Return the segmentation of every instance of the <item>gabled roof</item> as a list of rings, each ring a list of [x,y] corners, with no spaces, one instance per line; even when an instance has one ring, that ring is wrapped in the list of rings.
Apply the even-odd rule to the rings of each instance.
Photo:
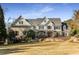
[[[22,18],[22,16],[20,16],[16,19],[15,20],[11,25],[12,26],[16,25],[14,24],[16,23],[18,23],[16,22]]]
[[[51,22],[52,22],[56,25],[59,26],[57,25],[61,25],[61,19],[59,18],[49,18]]]
[[[29,19],[29,21],[33,26],[38,25],[40,25],[43,20],[45,20],[46,17],[42,18],[32,19]],[[53,23],[55,24],[53,25],[58,25],[56,26],[61,25],[61,19],[59,18],[48,18],[50,22],[51,21]]]
[[[21,16],[20,16],[16,19],[15,20],[12,24],[11,26],[17,26],[15,24],[20,20],[25,19]],[[28,22],[29,22],[26,18],[25,20]]]
[[[33,26],[40,25],[43,20],[45,20],[46,17],[42,18],[38,18],[34,19],[24,19],[31,24]],[[61,19],[59,18],[46,18],[48,19],[53,23],[55,24],[53,25],[61,25]],[[21,17],[23,16],[19,16],[15,21],[16,22],[13,22],[12,26],[14,26],[17,21],[24,18]]]
[[[55,25],[53,21],[52,23],[50,20],[44,25],[50,24],[48,23],[50,22],[54,25]]]
[[[43,20],[42,18],[39,18],[35,19],[28,19],[29,23],[34,26],[39,25],[40,25]]]

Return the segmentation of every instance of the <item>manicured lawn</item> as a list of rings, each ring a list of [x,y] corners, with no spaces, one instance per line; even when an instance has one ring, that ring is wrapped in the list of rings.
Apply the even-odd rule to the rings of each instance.
[[[12,54],[16,55],[14,54],[27,55],[64,55],[75,54],[79,54],[79,43],[73,43],[66,41],[62,42],[42,42],[31,44],[25,44],[27,43],[23,44],[17,44],[6,46],[0,46],[0,54],[4,54],[11,55],[9,54],[14,55]]]

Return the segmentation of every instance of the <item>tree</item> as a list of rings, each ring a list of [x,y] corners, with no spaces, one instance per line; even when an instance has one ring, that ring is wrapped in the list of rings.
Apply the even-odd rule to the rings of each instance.
[[[75,20],[79,20],[79,10],[75,10],[74,13],[74,18]]]
[[[14,33],[16,32],[10,29],[8,32],[8,38],[11,44],[12,41],[12,43],[15,42],[16,42],[16,34],[18,33]]]
[[[77,29],[78,28],[78,24],[73,20],[69,23],[72,29]]]
[[[75,35],[79,33],[78,29],[79,31],[79,10],[75,10],[73,16],[73,18],[66,21],[65,21],[71,29],[71,35]]]
[[[28,37],[27,41],[30,42],[31,42],[32,39],[35,39],[35,31],[31,30],[30,30],[28,31],[27,32],[27,39]]]
[[[4,40],[6,37],[7,36],[6,31],[4,19],[4,13],[2,8],[0,4],[0,40]]]
[[[77,30],[75,29],[71,30],[71,34],[70,32],[71,36],[73,36],[77,34]]]
[[[79,25],[78,21],[79,23],[79,10],[75,10],[73,15],[73,19],[68,20],[67,22],[71,28],[72,29],[78,29]]]
[[[33,39],[35,38],[35,31],[31,30],[27,31],[27,37],[29,37]]]

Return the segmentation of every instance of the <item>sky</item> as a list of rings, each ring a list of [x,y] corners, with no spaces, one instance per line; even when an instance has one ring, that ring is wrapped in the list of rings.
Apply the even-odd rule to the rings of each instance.
[[[3,9],[4,9],[5,18],[6,22],[9,18],[11,22],[12,21],[20,16],[20,15],[27,19],[30,18],[42,18],[46,16],[48,18],[61,18],[62,22],[63,21],[67,20],[73,17],[74,10],[78,10],[79,8],[79,4],[77,3],[3,3],[1,4]]]

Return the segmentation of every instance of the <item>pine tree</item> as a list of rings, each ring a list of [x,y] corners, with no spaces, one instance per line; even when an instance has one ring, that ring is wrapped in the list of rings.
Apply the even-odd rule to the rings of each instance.
[[[6,37],[6,31],[4,19],[4,13],[2,8],[0,4],[0,40],[4,40]]]

